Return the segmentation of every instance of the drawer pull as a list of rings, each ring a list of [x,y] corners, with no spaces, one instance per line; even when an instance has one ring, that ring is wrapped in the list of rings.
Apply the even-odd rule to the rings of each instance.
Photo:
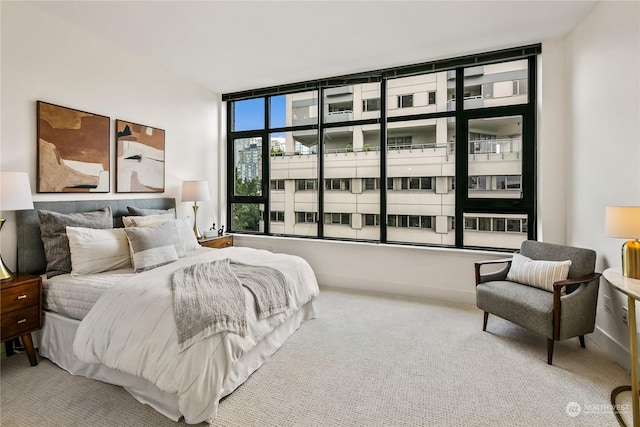
[[[19,300],[28,298],[27,297],[27,295],[25,294],[24,295],[20,295],[16,298]]]
[[[18,320],[17,324],[18,322],[18,324],[25,323],[27,319],[26,318],[24,319]]]

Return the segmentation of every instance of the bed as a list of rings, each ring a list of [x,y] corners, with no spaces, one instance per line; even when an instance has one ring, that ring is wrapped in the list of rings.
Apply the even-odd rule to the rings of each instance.
[[[139,401],[176,421],[182,418],[191,425],[215,420],[219,400],[232,392],[275,353],[303,322],[315,317],[313,302],[318,293],[318,285],[309,264],[299,257],[248,248],[234,247],[219,249],[192,247],[179,258],[140,272],[133,272],[140,264],[97,273],[77,271],[48,277],[43,273],[48,266],[41,237],[39,210],[67,214],[94,211],[109,206],[114,228],[121,228],[131,206],[155,213],[175,208],[174,198],[81,201],[75,202],[35,202],[33,210],[17,213],[18,267],[21,272],[43,275],[45,309],[43,329],[36,335],[40,356],[47,358],[72,374],[79,375],[122,386]],[[172,287],[178,292],[177,278],[196,268],[221,265],[229,271],[229,266],[270,270],[281,280],[288,304],[272,312],[259,312],[261,296],[252,288],[231,286],[237,301],[243,302],[242,332],[207,328],[184,340],[184,317],[174,298]],[[197,290],[205,280],[214,281],[210,277],[186,276]],[[77,242],[69,235],[74,264],[79,266]],[[141,226],[115,231],[143,231]],[[226,286],[218,288],[223,293]]]

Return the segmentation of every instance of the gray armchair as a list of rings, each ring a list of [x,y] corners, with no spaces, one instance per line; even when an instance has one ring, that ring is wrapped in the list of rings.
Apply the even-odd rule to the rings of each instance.
[[[572,261],[568,274],[568,279],[553,283],[553,292],[514,282],[505,280],[511,264],[510,259],[481,262],[475,263],[476,289],[476,306],[484,311],[483,331],[486,331],[489,312],[537,333],[544,335],[547,339],[547,363],[552,364],[554,342],[578,336],[582,348],[585,347],[584,335],[594,331],[597,299],[600,273],[594,273],[596,253],[592,250],[539,242],[529,240],[522,243],[520,253],[534,260],[562,261],[567,260]],[[505,267],[499,271],[488,274],[480,274],[483,265],[504,263]],[[562,293],[563,287],[566,292]]]

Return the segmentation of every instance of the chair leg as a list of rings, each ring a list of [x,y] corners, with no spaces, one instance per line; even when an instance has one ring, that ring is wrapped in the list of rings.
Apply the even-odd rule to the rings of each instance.
[[[553,352],[554,344],[554,340],[552,339],[547,338],[547,354],[548,364],[551,365],[552,365]]]
[[[486,331],[487,324],[489,313],[485,311],[484,313],[483,324],[483,331]]]
[[[582,348],[586,348],[585,343],[585,339],[584,335],[580,335],[579,338],[580,344]]]

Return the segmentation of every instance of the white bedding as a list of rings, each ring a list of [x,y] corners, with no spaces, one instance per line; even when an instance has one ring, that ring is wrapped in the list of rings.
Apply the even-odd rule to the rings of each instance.
[[[76,357],[82,362],[100,364],[119,371],[144,378],[162,391],[177,396],[178,408],[187,423],[211,422],[215,417],[219,399],[228,393],[229,376],[238,370],[236,365],[239,359],[318,294],[318,287],[314,274],[307,262],[298,257],[247,248],[233,248],[203,250],[170,264],[125,279],[104,292],[78,327],[73,347]],[[248,290],[244,291],[247,310],[248,332],[246,336],[223,332],[196,343],[183,352],[179,352],[173,308],[171,273],[175,270],[192,264],[225,258],[256,265],[268,265],[281,271],[287,279],[292,307],[285,312],[260,320],[256,318],[253,296]]]
[[[69,274],[58,275],[48,279],[43,274],[43,308],[47,311],[52,311],[77,320],[82,320],[93,306],[98,299],[105,291],[126,278],[135,275],[132,268],[117,270],[106,273],[74,276]]]

